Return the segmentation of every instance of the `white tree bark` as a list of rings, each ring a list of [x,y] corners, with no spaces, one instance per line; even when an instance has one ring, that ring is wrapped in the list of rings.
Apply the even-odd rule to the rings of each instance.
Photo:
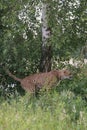
[[[45,45],[46,45],[47,39],[50,38],[50,33],[51,35],[50,28],[48,27],[48,23],[47,18],[48,20],[47,15],[47,9],[49,5],[47,3],[43,3],[42,8],[42,44]]]
[[[42,8],[42,52],[41,56],[40,69],[41,72],[47,72],[51,70],[51,64],[52,50],[51,45],[52,44],[48,43],[48,39],[50,38],[51,34],[50,27],[48,27],[48,17],[47,13],[50,13],[48,12],[47,11],[49,7],[49,4],[47,3],[43,3]]]

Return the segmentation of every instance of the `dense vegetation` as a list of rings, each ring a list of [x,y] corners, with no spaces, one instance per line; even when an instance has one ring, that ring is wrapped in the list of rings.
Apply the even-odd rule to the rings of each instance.
[[[83,68],[76,71],[78,71],[77,76],[75,73],[75,76],[71,81],[69,80],[62,81],[57,87],[52,90],[46,92],[42,91],[39,93],[38,97],[32,96],[28,94],[30,93],[26,93],[25,96],[21,96],[17,93],[19,92],[15,92],[15,98],[12,93],[6,100],[3,99],[3,95],[0,99],[0,130],[10,130],[8,129],[15,130],[23,130],[27,129],[34,130],[45,130],[43,129],[50,130],[54,130],[52,129],[59,130],[75,130],[73,129],[80,130],[86,130],[87,128],[87,72],[85,67]]]
[[[62,81],[53,89],[47,92],[42,90],[37,97],[33,96],[26,92],[20,87],[19,83],[10,78],[6,73],[4,69],[0,66],[0,130],[61,130],[87,130],[87,65],[83,63],[84,59],[87,55],[87,50],[83,51],[82,52],[83,48],[87,47],[87,4],[86,0],[69,0],[65,1],[57,0],[59,1],[54,0],[50,1],[51,0],[45,0],[45,2],[49,2],[50,6],[49,10],[50,10],[48,22],[49,26],[51,27],[52,33],[50,40],[50,44],[52,45],[53,54],[52,55],[52,69],[60,69],[66,67],[70,69],[73,74],[72,80],[66,80]],[[42,41],[41,34],[41,23],[38,19],[41,11],[42,1],[34,0],[35,1],[29,0],[12,0],[6,1],[8,0],[2,0],[0,3],[0,65],[2,64],[8,68],[12,72],[17,76],[22,78],[30,74],[37,73],[39,69],[41,54],[41,45]],[[70,65],[66,63],[72,58],[75,60],[75,64],[79,61],[78,65]]]
[[[54,130],[52,129],[59,130],[75,130],[73,129],[80,130],[86,130],[87,128],[87,111],[85,107],[85,102],[83,101],[82,100],[80,96],[76,97],[75,97],[74,93],[73,93],[69,91],[63,91],[60,96],[57,92],[51,93],[53,94],[48,94],[41,96],[39,100],[34,98],[30,101],[30,100],[27,94],[24,98],[20,97],[16,100],[12,100],[10,103],[4,102],[0,105],[0,130],[10,130],[8,129],[15,130],[23,130],[27,129],[34,130],[45,130],[43,129],[50,130]]]

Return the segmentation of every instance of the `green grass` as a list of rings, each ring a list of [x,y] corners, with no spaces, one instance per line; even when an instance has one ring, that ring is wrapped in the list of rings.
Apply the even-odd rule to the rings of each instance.
[[[85,103],[81,98],[80,96],[75,96],[73,92],[69,91],[63,91],[60,93],[56,92],[58,91],[52,91],[54,92],[49,92],[42,94],[41,95],[39,98],[31,97],[27,94],[23,97],[19,97],[16,99],[11,99],[11,101],[10,102],[4,101],[0,104],[0,130],[87,130],[87,112],[86,108]]]
[[[79,68],[77,73],[77,70],[74,77],[72,81],[68,80],[65,80],[60,83],[55,90],[50,90],[49,92],[45,92],[43,91],[40,93],[38,98],[31,96],[30,96],[27,92],[25,96],[19,96],[19,93],[13,94],[10,93],[10,97],[8,98],[9,93],[6,92],[5,95],[7,95],[7,100],[4,99],[3,94],[0,98],[0,130],[87,130],[87,74],[86,72],[87,68],[82,68],[82,70],[79,70]]]

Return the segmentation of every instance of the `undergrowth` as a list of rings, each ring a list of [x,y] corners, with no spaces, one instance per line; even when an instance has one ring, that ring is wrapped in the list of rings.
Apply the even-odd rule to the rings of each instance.
[[[15,98],[11,96],[8,100],[0,99],[0,130],[87,130],[87,80],[85,75],[82,74],[84,73],[79,72],[76,78],[75,76],[72,81],[67,80],[60,82],[60,83],[55,89],[51,90],[48,92],[43,92],[39,93],[38,97],[32,96],[27,93],[26,94],[25,96],[21,96],[17,95]]]
[[[86,121],[87,123],[87,113],[85,101],[82,100],[80,96],[75,96],[73,92],[69,91],[64,91],[60,94],[56,91],[52,92],[54,93],[49,93],[41,94],[41,95],[38,99],[34,97],[29,97],[31,96],[27,94],[23,97],[19,97],[19,99],[17,99],[17,101],[14,99],[10,101],[10,103],[6,101],[2,102],[0,106],[0,130],[45,130],[76,130],[86,130],[87,126]]]

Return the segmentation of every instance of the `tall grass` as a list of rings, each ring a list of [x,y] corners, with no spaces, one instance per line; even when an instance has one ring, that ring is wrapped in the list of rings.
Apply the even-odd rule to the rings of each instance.
[[[44,92],[42,91],[37,98],[28,94],[27,92],[25,96],[21,96],[17,95],[15,99],[14,96],[9,98],[10,99],[6,100],[0,98],[0,130],[87,130],[87,72],[85,68],[84,71],[79,71],[74,79],[70,81],[64,81],[59,84],[55,90],[51,90],[48,92]]]
[[[60,95],[57,91],[53,91],[55,92],[49,93],[47,92],[43,94],[41,94],[39,98],[31,97],[31,96],[27,94],[23,97],[19,97],[16,101],[16,99],[12,99],[9,104],[9,102],[5,101],[0,104],[0,130],[45,130],[43,129],[48,130],[86,130],[87,128],[87,112],[85,108],[85,102],[82,101],[81,97],[76,97],[73,92],[67,91],[63,91]]]

